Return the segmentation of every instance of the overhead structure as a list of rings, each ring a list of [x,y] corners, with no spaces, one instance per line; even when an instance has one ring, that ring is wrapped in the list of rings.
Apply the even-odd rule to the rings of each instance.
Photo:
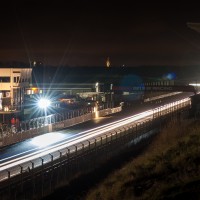
[[[113,91],[121,91],[138,92],[150,91],[159,92],[194,92],[192,93],[196,94],[196,90],[194,86],[190,85],[180,85],[174,86],[176,85],[168,86],[147,86],[144,85],[140,86],[113,86]]]

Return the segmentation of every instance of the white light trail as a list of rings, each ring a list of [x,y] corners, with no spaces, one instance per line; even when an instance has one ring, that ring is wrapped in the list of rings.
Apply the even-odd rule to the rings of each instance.
[[[96,137],[111,131],[116,130],[116,129],[132,123],[142,119],[145,118],[152,118],[155,113],[163,111],[171,107],[175,106],[184,102],[190,101],[190,98],[186,98],[179,101],[167,104],[163,106],[143,112],[114,122],[86,131],[80,133],[76,135],[78,137],[67,140],[69,141],[62,142],[54,146],[45,148],[36,152],[21,156],[17,158],[13,158],[12,160],[3,162],[0,166],[0,171],[8,170],[9,169],[22,164],[25,163],[30,162],[30,161],[44,156],[60,150],[71,146],[88,140]],[[5,159],[4,159],[0,161],[7,160]]]
[[[29,155],[22,156],[0,164],[0,171],[8,169],[15,166],[35,159],[54,152],[68,147],[81,142],[85,141],[94,137],[110,131],[120,127],[131,123],[135,121],[151,115],[153,114],[153,111],[152,110],[142,113],[138,114],[131,117],[126,118],[122,120],[119,120],[113,123],[108,124],[88,131],[83,132],[77,137],[61,144],[56,145],[53,147],[46,148],[44,152],[44,150],[41,150],[33,153],[27,154]]]

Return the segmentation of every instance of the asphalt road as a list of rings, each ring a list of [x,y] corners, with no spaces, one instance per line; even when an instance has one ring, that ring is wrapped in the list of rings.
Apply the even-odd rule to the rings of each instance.
[[[36,152],[45,148],[46,147],[52,146],[61,142],[66,141],[72,138],[75,138],[78,133],[86,131],[105,124],[110,123],[135,114],[151,109],[158,107],[167,103],[182,99],[191,95],[193,94],[191,93],[183,93],[178,95],[169,97],[166,98],[158,101],[158,100],[153,103],[148,103],[142,104],[138,103],[128,107],[124,108],[120,113],[116,113],[108,116],[103,117],[79,124],[72,127],[68,128],[58,131],[41,135],[21,142],[8,146],[5,147],[0,149],[0,164],[1,164],[6,161],[12,160],[14,158],[20,157],[20,156],[29,154],[30,153]]]

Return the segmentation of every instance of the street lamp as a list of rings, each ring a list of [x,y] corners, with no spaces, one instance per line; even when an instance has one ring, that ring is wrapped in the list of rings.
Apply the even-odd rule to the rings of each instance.
[[[43,109],[45,114],[45,119],[44,123],[46,124],[47,120],[46,122],[47,118],[46,120],[47,112],[47,108],[51,105],[51,101],[50,100],[45,98],[42,98],[38,100],[38,104],[39,108]]]
[[[50,106],[51,102],[50,100],[45,98],[41,98],[40,100],[39,98],[38,105],[40,108],[45,110]]]

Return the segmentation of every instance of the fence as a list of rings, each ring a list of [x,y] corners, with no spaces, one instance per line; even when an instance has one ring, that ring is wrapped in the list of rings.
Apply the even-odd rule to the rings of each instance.
[[[45,117],[41,117],[21,122],[19,127],[13,131],[12,126],[11,128],[7,126],[4,130],[0,129],[1,132],[0,137],[0,147],[8,145],[22,141],[26,139],[30,138],[46,133],[55,131],[81,123],[88,121],[98,116],[103,116],[111,114],[118,112],[120,112],[122,108],[120,107],[113,108],[109,108],[103,109],[106,107],[102,107],[100,111],[100,109],[95,111],[91,106],[90,108],[78,110],[70,111],[72,112],[58,113],[53,115],[49,115]]]

